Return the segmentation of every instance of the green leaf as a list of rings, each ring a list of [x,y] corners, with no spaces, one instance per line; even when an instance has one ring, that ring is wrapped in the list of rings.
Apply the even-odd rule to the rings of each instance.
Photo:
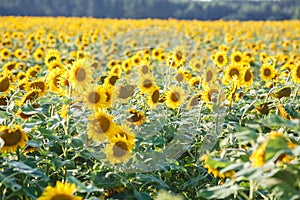
[[[151,198],[151,197],[148,193],[144,192],[139,192],[135,190],[134,193],[135,196],[137,200],[150,200]]]
[[[299,130],[300,126],[300,121],[298,120],[292,120],[294,121],[284,119],[278,115],[277,114],[273,114],[271,115],[265,119],[261,120],[261,123],[266,126],[270,128],[274,128],[283,127],[290,128],[294,129]]]
[[[160,187],[158,188],[163,189],[169,189],[169,186],[162,180],[151,175],[139,174],[135,176],[137,177],[136,178],[140,180],[141,181],[145,182],[145,184],[148,184],[153,182],[158,183]]]
[[[256,141],[259,135],[258,134],[255,130],[247,127],[239,127],[241,126],[237,127],[237,132],[235,134],[235,138],[236,136],[238,140],[242,143],[249,143],[251,141]]]
[[[229,197],[230,195],[237,194],[237,192],[243,188],[237,185],[232,182],[228,182],[220,186],[216,186],[200,190],[197,196],[202,198],[209,199],[223,199]]]
[[[15,161],[11,161],[7,163],[9,166],[13,167],[14,172],[15,171],[18,171],[27,175],[30,176],[38,178],[42,178],[43,180],[48,181],[49,179],[42,171],[36,168],[33,168],[28,165],[27,165],[22,162]]]
[[[75,184],[78,191],[78,192],[83,193],[90,193],[99,191],[103,191],[103,189],[98,189],[100,188],[95,187],[91,184],[87,186],[79,180],[73,176],[68,176],[67,180],[69,183],[73,183]]]

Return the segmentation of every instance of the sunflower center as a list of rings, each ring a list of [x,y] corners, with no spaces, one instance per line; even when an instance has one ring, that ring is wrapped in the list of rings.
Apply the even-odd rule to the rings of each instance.
[[[90,92],[88,95],[88,101],[91,103],[95,104],[99,102],[101,97],[100,97],[99,93],[95,92]]]
[[[0,81],[0,92],[3,92],[8,90],[10,85],[10,81],[8,77],[6,77]]]
[[[3,54],[5,57],[9,55],[9,54],[6,50]]]
[[[115,85],[116,81],[118,80],[118,76],[112,76],[109,78],[109,82],[111,85]]]
[[[209,100],[214,102],[215,103],[218,101],[216,100],[218,99],[214,98],[213,97],[214,94],[218,94],[220,92],[216,89],[211,89],[209,92]]]
[[[145,74],[149,72],[148,67],[147,65],[143,65],[142,68],[142,72]]]
[[[128,150],[128,147],[126,143],[121,141],[119,141],[115,143],[113,147],[113,155],[116,157],[121,157],[125,155]]]
[[[73,197],[69,195],[65,194],[57,194],[50,199],[52,200],[73,200]]]
[[[194,65],[196,66],[195,67],[198,69],[202,68],[200,67],[202,66],[198,63]]]
[[[12,70],[15,66],[15,64],[11,64],[7,66],[8,71],[9,70]]]
[[[159,91],[160,90],[155,90],[152,95],[151,98],[151,99],[153,103],[157,103],[159,99],[160,94]]]
[[[10,133],[6,130],[0,137],[4,140],[5,144],[5,146],[13,146],[19,143],[22,137],[22,133],[18,130],[14,131],[15,132],[10,132]]]
[[[78,68],[76,72],[75,71],[76,79],[77,81],[81,82],[85,80],[86,78],[86,73],[85,69],[81,68]]]
[[[30,93],[29,93],[27,97],[25,98],[24,103],[28,101],[32,101],[36,99],[37,98],[39,93],[37,92],[39,91],[34,91]]]
[[[300,77],[300,66],[298,66],[296,71],[296,75],[299,79]]]
[[[59,84],[59,79],[60,75],[56,75],[53,79],[53,83],[57,88]]]
[[[105,116],[101,116],[98,118],[98,122],[100,127],[99,127],[101,132],[107,132],[110,126],[110,122],[109,119],[108,120]]]
[[[217,59],[219,63],[223,63],[224,59],[222,55],[220,55],[220,57],[219,55]]]
[[[211,71],[207,71],[206,76],[206,80],[205,78],[206,82],[210,82],[211,81],[213,77],[213,73]]]
[[[0,97],[0,105],[2,106],[6,106],[8,102],[8,99],[5,97]]]
[[[177,51],[176,54],[176,59],[180,61],[182,59],[183,55],[184,54],[180,51]]]
[[[136,112],[132,113],[133,115],[129,118],[126,120],[129,122],[137,122],[141,120],[142,118],[142,116]]]
[[[133,95],[135,87],[132,85],[128,85],[126,86],[121,86],[119,95],[117,96],[120,98],[125,99]]]
[[[160,53],[156,51],[154,54],[156,56],[160,55],[158,54]]]
[[[234,58],[235,63],[236,62],[240,62],[241,61],[241,57],[238,55],[237,54]]]
[[[246,82],[250,81],[252,76],[250,70],[247,70],[245,74],[244,81]]]
[[[108,102],[111,98],[111,96],[109,92],[105,92],[106,98],[106,102]]]
[[[229,73],[230,77],[233,77],[235,75],[239,76],[239,70],[235,68],[234,68],[232,69],[231,69]]]
[[[184,78],[183,74],[182,73],[178,73],[176,76],[176,80],[179,82],[182,82]]]
[[[147,79],[143,81],[143,87],[148,88],[146,89],[151,88],[152,84],[152,81],[149,79]]]
[[[36,88],[42,90],[40,91],[45,91],[45,84],[42,82],[35,82],[31,84],[31,88],[34,88],[32,89]]]
[[[52,63],[51,62],[56,60],[57,58],[58,57],[52,56],[48,59],[48,63]]]
[[[173,92],[170,97],[170,99],[174,102],[175,102],[179,101],[180,97],[180,94],[177,92]]]
[[[267,68],[268,69],[264,69],[264,75],[266,76],[270,76],[271,74],[271,70]]]

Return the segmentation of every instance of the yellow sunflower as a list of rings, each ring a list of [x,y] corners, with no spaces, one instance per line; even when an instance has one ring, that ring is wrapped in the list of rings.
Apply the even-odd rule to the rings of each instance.
[[[38,50],[37,48],[33,54],[33,57],[34,55],[35,60],[39,61],[42,60],[44,53],[44,51],[40,48],[38,48]]]
[[[199,88],[199,87],[201,84],[201,78],[199,77],[192,77],[189,81],[189,85],[194,87],[195,88]]]
[[[94,140],[95,141],[103,141],[104,138],[109,135],[113,135],[116,131],[116,125],[113,121],[113,117],[109,115],[104,112],[100,111],[96,111],[95,113],[90,115],[89,117],[88,124],[89,122],[88,128],[89,126],[88,133],[88,137]]]
[[[110,74],[113,74],[119,77],[121,76],[122,70],[121,65],[117,64],[119,65],[116,65],[110,69]]]
[[[4,71],[13,71],[11,70],[15,69],[17,62],[13,61],[9,62],[7,62],[7,63],[2,66],[4,67],[2,67]]]
[[[49,49],[46,54],[45,57],[44,61],[47,67],[48,66],[53,62],[56,61],[60,61],[60,54],[58,50],[54,49]]]
[[[204,64],[202,60],[193,60],[191,61],[189,66],[195,71],[200,71],[202,68]]]
[[[80,91],[88,86],[92,78],[92,74],[90,66],[88,64],[86,59],[78,59],[72,63],[72,66],[69,72],[70,80],[71,85],[77,90]]]
[[[208,67],[206,70],[205,68],[204,75],[202,83],[203,87],[207,87],[206,86],[214,83],[216,79],[217,75],[217,71],[212,67]]]
[[[300,63],[297,63],[292,70],[292,75],[291,73],[293,81],[298,84],[300,83]]]
[[[20,106],[24,105],[27,101],[29,102],[33,102],[39,98],[40,96],[40,90],[38,89],[34,89],[30,91],[25,94],[24,95],[18,103],[19,107]]]
[[[2,78],[0,75],[0,93],[5,94],[9,92],[11,87],[12,87],[12,85],[10,79],[10,75],[9,77],[8,73],[4,73],[3,75],[2,73]]]
[[[49,87],[49,89],[53,92],[58,92],[60,91],[59,82],[60,78],[63,73],[63,71],[59,69],[55,69],[57,70],[51,70],[48,74],[47,79],[47,83]]]
[[[143,60],[139,66],[139,72],[141,75],[142,76],[147,74],[151,74],[152,68],[152,66],[151,66],[149,61]]]
[[[173,50],[172,55],[173,61],[175,62],[176,66],[180,66],[181,65],[185,62],[187,54],[186,56],[186,52],[184,48],[180,46],[178,46]]]
[[[158,86],[156,87],[150,92],[149,91],[148,100],[148,104],[151,109],[154,109],[157,105],[159,101],[160,97],[160,93],[159,89],[160,89]]]
[[[188,102],[187,107],[186,109],[189,110],[191,110],[194,106],[199,105],[199,104],[201,100],[202,93],[198,93],[200,94],[197,94],[191,97]]]
[[[22,81],[23,80],[27,78],[25,77],[27,77],[25,72],[21,71],[19,71],[17,75],[17,79],[18,81]]]
[[[130,59],[127,59],[123,61],[121,67],[122,65],[122,68],[125,73],[129,71],[131,71],[132,67],[132,64]]]
[[[153,49],[151,53],[152,54],[152,58],[156,60],[160,60],[160,56],[163,51],[161,50],[163,49]]]
[[[219,95],[221,91],[220,87],[214,86],[216,85],[211,85],[211,86],[204,88],[206,89],[202,92],[202,96],[201,96],[203,100],[207,103],[215,103],[223,101],[217,98],[219,98]]]
[[[275,79],[276,71],[274,67],[274,66],[266,64],[263,64],[260,69],[260,75],[263,81],[264,80],[265,82],[269,82],[268,81],[273,79],[274,77]]]
[[[65,66],[60,62],[62,61],[56,60],[52,62],[48,65],[48,70],[52,71],[51,70],[59,69],[64,70],[65,68]]]
[[[106,105],[103,107],[109,108],[112,104],[115,99],[115,96],[114,87],[110,85],[104,85],[106,84],[99,86],[101,90],[105,95],[106,97],[104,105]]]
[[[8,126],[1,126],[0,129],[0,138],[4,141],[4,145],[0,150],[2,152],[16,152],[16,151],[18,147],[23,148],[24,148],[28,140],[28,136],[27,135],[24,131],[21,126],[17,125],[12,126],[14,127]]]
[[[222,51],[218,51],[214,56],[214,60],[213,60],[215,65],[219,66],[217,67],[222,67],[226,65],[228,63],[228,59],[226,53],[227,52]]]
[[[251,86],[253,82],[254,76],[252,72],[250,65],[249,67],[244,68],[243,71],[241,78],[241,82],[243,86],[248,87],[250,87]]]
[[[172,87],[168,90],[166,91],[165,98],[166,99],[165,102],[167,106],[167,107],[175,109],[179,107],[183,102],[185,99],[185,95],[182,88],[174,86],[175,87]]]
[[[9,58],[10,58],[11,54],[11,51],[5,48],[3,48],[0,53],[2,59],[5,60]]]
[[[119,78],[121,78],[119,76],[114,74],[110,74],[107,78],[106,76],[104,83],[108,85],[114,86]]]
[[[111,143],[106,146],[104,150],[105,153],[107,158],[111,164],[125,163],[126,162],[131,158],[131,154],[132,150],[134,147],[134,143],[123,137],[119,135],[118,136],[111,139]]]
[[[105,93],[102,87],[100,86],[97,87],[97,86],[90,85],[89,87],[84,94],[84,101],[87,103],[88,107],[88,108],[92,109],[92,108],[96,109],[105,107],[106,99],[107,98]]]
[[[147,93],[151,91],[155,86],[156,88],[156,84],[153,77],[152,76],[147,74],[148,75],[145,75],[141,77],[140,77],[138,85],[139,85],[139,90],[140,88],[141,93]]]
[[[26,91],[28,92],[34,89],[36,89],[40,90],[40,95],[45,95],[43,94],[47,93],[48,87],[45,81],[41,78],[37,79],[38,80],[28,82],[25,88]]]
[[[146,119],[145,115],[141,112],[133,109],[130,109],[126,111],[132,115],[126,119],[127,122],[134,125],[139,125],[143,124],[146,120]]]
[[[236,51],[232,53],[231,56],[231,62],[234,63],[239,63],[243,62],[244,58],[244,57],[243,53],[239,51]]]
[[[76,193],[76,188],[75,184],[71,184],[66,182],[64,183],[57,181],[55,187],[49,186],[47,186],[42,194],[37,200],[80,200],[83,198],[79,196],[74,196],[75,191]]]
[[[42,69],[40,65],[36,65],[34,66],[29,68],[26,72],[27,77],[29,78],[30,77],[35,78],[36,77],[38,72]]]
[[[236,79],[238,84],[242,83],[241,82],[241,80],[243,69],[240,65],[235,63],[231,63],[225,70],[223,80],[222,80],[225,85],[227,85],[231,84],[231,82],[235,79]]]

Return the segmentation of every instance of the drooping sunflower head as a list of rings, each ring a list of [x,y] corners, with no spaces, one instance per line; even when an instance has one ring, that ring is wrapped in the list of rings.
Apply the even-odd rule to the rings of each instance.
[[[185,99],[185,95],[182,88],[177,86],[173,86],[168,90],[166,91],[165,96],[165,102],[167,106],[168,107],[174,109],[178,108],[183,102]]]
[[[71,184],[66,182],[64,183],[57,181],[55,187],[49,186],[47,186],[42,194],[37,200],[82,200],[82,197],[78,196],[74,196],[75,191],[76,193],[76,188],[75,184]]]
[[[40,73],[41,68],[42,69],[40,65],[36,65],[34,66],[29,68],[26,72],[27,77],[30,78],[30,77],[35,78],[37,75],[39,71]]]
[[[118,94],[116,95],[119,100],[126,100],[128,99],[134,94],[136,87],[135,85],[120,85],[118,88],[116,93]]]
[[[39,98],[41,96],[40,91],[39,89],[33,89],[23,95],[22,99],[18,102],[18,105],[21,106],[25,104],[27,102],[33,102]]]
[[[4,67],[2,67],[4,71],[13,71],[11,70],[15,69],[17,62],[15,61],[10,61],[12,62],[7,62],[7,63],[2,66]]]
[[[114,86],[116,83],[118,79],[119,79],[121,78],[117,75],[115,74],[111,74],[105,78],[104,83],[106,84],[110,84],[108,85]]]
[[[60,61],[60,54],[58,50],[54,49],[49,49],[46,54],[45,57],[44,61],[47,66],[49,66],[52,62],[56,61]]]
[[[24,131],[21,126],[17,125],[15,125],[11,127],[5,126],[1,126],[0,129],[0,138],[4,141],[4,145],[0,150],[2,152],[16,152],[16,151],[18,147],[23,148],[25,147],[27,140],[28,142],[28,137],[26,133]]]
[[[87,87],[90,82],[91,82],[92,78],[92,74],[91,69],[86,59],[77,59],[77,60],[73,62],[70,70],[69,73],[71,85],[76,89],[80,91],[81,90]]]
[[[295,64],[293,69],[292,70],[292,78],[295,83],[299,84],[300,82],[300,62]]]
[[[12,86],[11,80],[10,79],[10,75],[7,73],[2,73],[4,74],[0,74],[0,93],[5,94],[9,92]]]
[[[128,113],[130,113],[130,115],[126,120],[129,124],[138,125],[139,125],[143,124],[146,120],[146,118],[144,114],[140,111],[132,109],[127,110]]]
[[[46,93],[48,88],[48,87],[45,81],[41,78],[37,79],[38,80],[28,82],[25,88],[26,91],[28,92],[32,90],[36,89],[40,91],[40,95],[42,95]]]

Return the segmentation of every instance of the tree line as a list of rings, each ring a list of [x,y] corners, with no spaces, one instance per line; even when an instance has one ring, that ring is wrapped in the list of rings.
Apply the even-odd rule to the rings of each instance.
[[[169,18],[188,19],[211,20],[223,19],[226,20],[273,20],[300,19],[300,0],[255,1],[251,0],[246,1],[238,0],[216,0],[208,1],[178,0],[1,0],[0,5],[0,15],[10,15],[49,16],[88,16],[100,18],[160,18],[165,19]]]

